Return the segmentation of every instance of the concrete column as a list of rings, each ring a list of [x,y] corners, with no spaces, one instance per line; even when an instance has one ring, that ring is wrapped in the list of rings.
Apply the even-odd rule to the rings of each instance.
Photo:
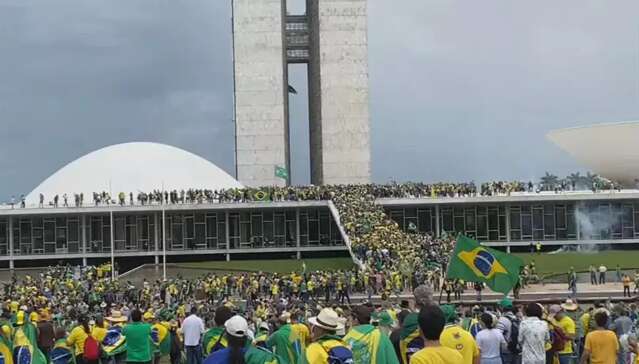
[[[12,271],[14,268],[14,245],[13,224],[13,217],[9,216],[8,224],[9,234],[9,267]]]
[[[505,218],[506,228],[507,248],[507,252],[510,253],[511,234],[510,227],[511,229],[510,212],[510,205],[506,205],[505,210],[505,214],[506,214]]]
[[[229,221],[229,213],[227,209],[225,212],[225,228],[226,248],[226,260],[230,262],[230,240]]]
[[[83,256],[82,261],[83,266],[87,267],[87,247],[86,226],[86,215],[84,214],[82,215],[81,216],[81,221],[82,251]]]
[[[154,262],[156,266],[156,269],[159,264],[159,253],[158,249],[159,245],[159,238],[160,228],[159,223],[160,225],[158,214],[156,211],[154,214],[154,254],[155,252],[154,258]]]
[[[435,205],[435,215],[436,219],[435,226],[435,237],[437,238],[439,237],[441,232],[440,229],[440,207],[437,203],[437,205]]]
[[[301,244],[300,235],[300,210],[298,207],[296,210],[296,245],[297,249],[296,254],[296,259],[299,260],[301,259],[301,253],[300,248]]]

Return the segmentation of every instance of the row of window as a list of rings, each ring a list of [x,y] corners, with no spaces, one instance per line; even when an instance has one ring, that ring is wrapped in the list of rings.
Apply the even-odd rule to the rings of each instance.
[[[639,204],[627,203],[559,203],[511,205],[508,214],[505,206],[441,206],[439,210],[439,224],[440,232],[464,233],[485,241],[515,241],[546,240],[574,240],[625,239],[639,238]],[[434,234],[437,226],[436,207],[429,206],[421,208],[388,208],[387,212],[393,220],[397,222],[402,229]],[[507,224],[507,216],[510,221],[509,232]]]
[[[289,247],[297,247],[298,239],[301,247],[342,245],[343,241],[328,209],[299,209],[301,210],[241,212],[165,213],[166,224],[165,237],[167,250],[190,250]],[[48,217],[25,217],[13,219],[13,241],[14,255],[81,253],[83,244],[82,233],[86,234],[86,251],[92,253],[107,253],[111,251],[111,221],[109,215],[86,216],[86,225],[83,232],[81,218],[77,216],[52,218]],[[113,214],[113,243],[116,251],[152,251],[162,244],[162,223],[161,214],[154,214],[123,215]],[[9,219],[0,219],[0,255],[8,255],[9,241]]]

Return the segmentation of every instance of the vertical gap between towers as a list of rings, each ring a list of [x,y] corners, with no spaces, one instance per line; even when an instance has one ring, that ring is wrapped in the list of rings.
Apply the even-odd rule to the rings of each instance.
[[[291,169],[290,173],[292,185],[305,185],[310,184],[310,143],[309,124],[308,83],[307,64],[288,64],[288,82],[297,92],[297,94],[289,93],[289,124],[290,162]]]

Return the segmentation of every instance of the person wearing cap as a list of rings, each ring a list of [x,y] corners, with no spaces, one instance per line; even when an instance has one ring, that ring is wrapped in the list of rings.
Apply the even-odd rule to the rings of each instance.
[[[250,346],[252,336],[248,326],[248,322],[241,316],[237,315],[232,317],[224,323],[224,335],[228,344],[226,348],[216,351],[211,354],[204,360],[204,364],[276,364],[280,363],[277,356],[261,348]]]
[[[512,340],[513,332],[513,325],[518,325],[519,321],[516,315],[515,316],[512,300],[505,298],[499,302],[499,306],[501,313],[496,324],[496,328],[501,331],[507,343],[507,347],[502,350],[502,362],[505,364],[512,364],[516,359],[517,352],[516,348],[517,344],[516,339]]]
[[[266,342],[266,347],[274,352],[280,359],[281,363],[288,364],[296,364],[303,354],[302,342],[296,332],[292,329],[291,320],[291,314],[287,312],[283,312],[278,319],[279,328],[270,336]]]
[[[340,337],[336,336],[336,331],[342,327],[338,315],[332,308],[323,308],[317,316],[309,318],[309,323],[311,326],[312,343],[307,348],[305,354],[306,364],[329,364],[329,354],[335,355],[339,354],[344,360],[350,356],[352,361],[352,353],[345,343]]]
[[[472,335],[458,324],[458,316],[455,307],[451,305],[443,305],[440,307],[443,312],[446,324],[440,336],[440,345],[456,350],[462,355],[464,364],[478,364],[480,356],[479,348],[475,340]]]
[[[575,324],[575,336],[573,349],[574,351],[574,355],[580,355],[583,347],[583,342],[585,337],[583,323],[580,317],[580,312],[578,304],[569,298],[565,302],[561,304],[561,306],[565,314],[572,319]]]
[[[410,364],[463,364],[464,360],[462,355],[459,351],[450,348],[441,344],[440,338],[445,326],[446,320],[443,310],[436,305],[430,303],[423,306],[418,315],[419,330],[424,341],[423,348],[413,354],[410,359]]]
[[[126,325],[122,328],[122,333],[126,338],[127,351],[126,352],[126,363],[150,363],[153,357],[152,340],[152,328],[150,324],[142,321],[142,314],[140,310],[134,309],[131,313],[131,322]]]
[[[573,342],[576,336],[576,326],[574,321],[570,317],[566,315],[562,307],[556,304],[549,307],[549,319],[552,324],[562,329],[565,337],[569,339],[565,343],[564,348],[558,352],[558,356],[560,364],[570,364],[574,355],[573,348]]]
[[[616,364],[617,360],[617,354],[620,348],[618,339],[614,332],[607,329],[608,319],[608,315],[606,311],[602,310],[595,310],[594,317],[597,327],[586,335],[584,350],[580,363],[585,364],[589,362],[592,364]]]
[[[352,312],[353,327],[351,329],[343,339],[348,345],[352,349],[354,362],[359,363],[400,364],[396,355],[391,342],[387,335],[382,333],[380,329],[370,324],[371,321],[372,307],[361,305],[354,308]]]

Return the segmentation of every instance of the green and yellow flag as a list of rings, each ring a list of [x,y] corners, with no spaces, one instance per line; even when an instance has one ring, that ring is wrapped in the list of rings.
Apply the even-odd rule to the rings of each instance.
[[[457,240],[455,249],[451,257],[447,272],[447,278],[455,278],[467,281],[486,283],[493,291],[500,292],[506,294],[516,285],[519,279],[519,274],[523,261],[514,255],[508,254],[482,246],[476,241],[460,234]]]

